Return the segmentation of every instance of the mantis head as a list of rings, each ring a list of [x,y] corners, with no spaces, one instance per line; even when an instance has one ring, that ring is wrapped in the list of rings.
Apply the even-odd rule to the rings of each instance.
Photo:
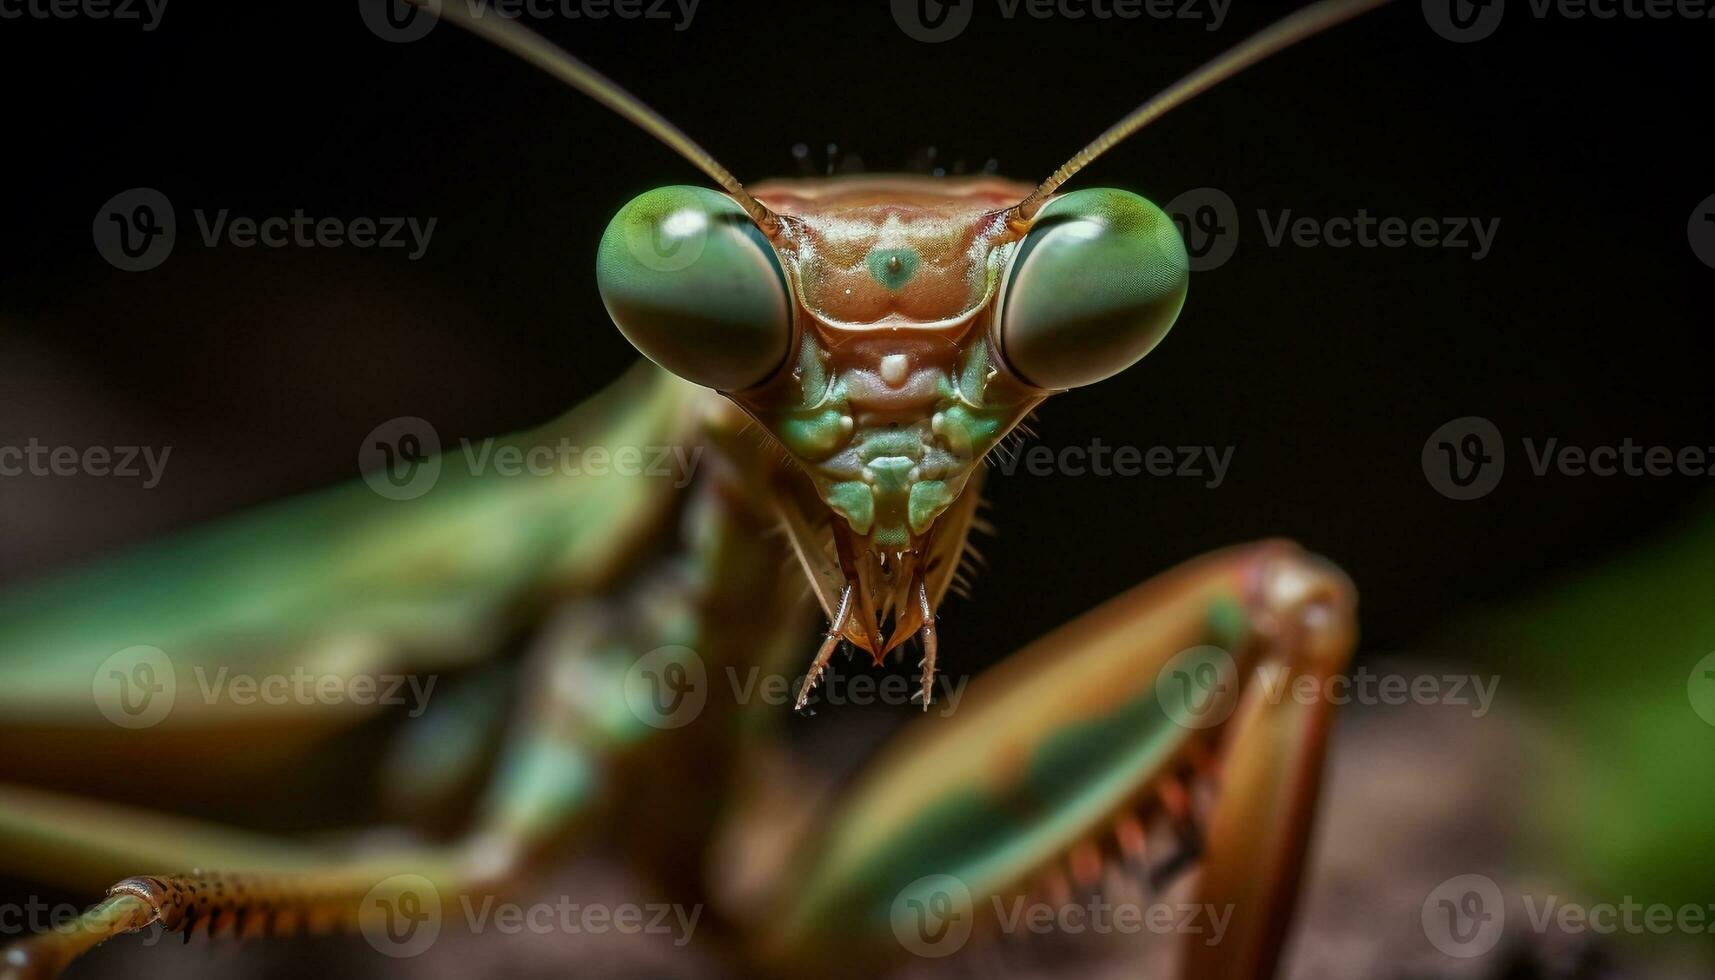
[[[1185,298],[1188,260],[1176,226],[1156,205],[1125,191],[1094,189],[1057,195],[1060,186],[1097,157],[1175,106],[1281,49],[1379,4],[1383,0],[1323,0],[1274,24],[1137,107],[1036,186],[1001,180],[896,177],[778,181],[746,189],[724,166],[659,114],[580,61],[512,21],[446,5],[440,11],[606,105],[679,152],[723,189],[676,186],[647,192],[623,207],[599,244],[598,281],[607,309],[623,334],[646,356],[688,381],[723,393],[768,431],[813,485],[822,520],[787,521],[796,549],[832,623],[804,693],[842,637],[879,658],[919,630],[923,632],[925,707],[935,658],[934,614],[962,554],[981,461],[1044,397],[1113,376],[1148,353],[1173,325]],[[877,622],[892,618],[893,633],[884,643]],[[813,524],[829,530],[810,541]]]
[[[829,515],[839,578],[855,587],[855,609],[894,615],[895,630],[885,645],[868,628],[852,629],[850,639],[879,658],[930,619],[950,576],[938,575],[936,541],[951,538],[959,554],[973,508],[956,506],[984,458],[1040,401],[1054,392],[1103,380],[1137,361],[1163,338],[1184,303],[1187,260],[1175,223],[1146,200],[1122,191],[1088,190],[1053,198],[1029,221],[1014,210],[1032,188],[1000,179],[873,178],[773,182],[757,186],[753,196],[773,215],[771,235],[730,196],[691,186],[650,191],[625,206],[609,226],[598,253],[598,281],[612,319],[640,351],[683,378],[723,392],[768,430],[810,482]]]

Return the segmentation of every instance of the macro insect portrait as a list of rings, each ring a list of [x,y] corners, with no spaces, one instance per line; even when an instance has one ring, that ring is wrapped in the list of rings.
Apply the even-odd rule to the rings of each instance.
[[[1715,393],[1707,382],[1715,220],[1709,92],[1715,4],[1704,0],[1330,0],[1271,6],[1223,0],[900,0],[778,5],[720,0],[357,0],[303,5],[111,0],[0,0],[16,168],[0,281],[0,978],[331,976],[1417,978],[1579,980],[1705,976],[1715,964],[1715,606]]]

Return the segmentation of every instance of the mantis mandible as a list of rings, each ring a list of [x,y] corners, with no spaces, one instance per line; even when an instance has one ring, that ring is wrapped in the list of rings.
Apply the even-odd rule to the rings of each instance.
[[[589,403],[508,445],[697,445],[709,460],[688,487],[612,474],[499,482],[454,473],[418,501],[387,501],[356,485],[286,503],[7,597],[0,604],[0,695],[13,772],[31,758],[160,786],[190,758],[213,772],[249,744],[306,745],[363,717],[363,712],[187,699],[146,729],[102,724],[89,685],[118,650],[147,644],[168,677],[219,665],[260,673],[312,666],[325,675],[439,671],[478,663],[524,632],[527,654],[489,778],[462,836],[389,848],[312,846],[45,789],[0,784],[0,833],[7,870],[64,887],[108,890],[75,924],[8,947],[0,976],[51,976],[104,939],[145,928],[246,936],[360,926],[423,900],[513,891],[575,834],[601,825],[664,892],[708,901],[731,954],[772,973],[872,968],[902,954],[902,915],[940,916],[918,939],[935,943],[953,926],[993,931],[997,898],[1095,888],[1109,867],[1171,851],[1174,868],[1196,860],[1198,901],[1232,914],[1222,942],[1186,939],[1183,976],[1264,977],[1275,972],[1298,888],[1330,720],[1328,706],[1267,699],[1256,672],[1323,679],[1343,669],[1355,641],[1354,591],[1338,569],[1284,541],[1215,552],[1132,589],[1020,651],[970,685],[964,710],[908,725],[853,784],[806,821],[780,820],[798,801],[764,706],[712,698],[693,726],[654,724],[623,708],[640,657],[682,667],[793,663],[815,606],[827,623],[794,701],[804,709],[843,646],[882,660],[914,638],[922,645],[915,700],[931,705],[940,651],[935,615],[965,556],[987,454],[1050,395],[1112,378],[1153,350],[1177,318],[1187,293],[1187,257],[1175,222],[1149,201],[1119,189],[1059,190],[1081,168],[1164,112],[1268,55],[1379,4],[1326,0],[1290,15],[1141,105],[1036,186],[993,177],[853,177],[770,181],[747,188],[675,126],[576,59],[514,22],[447,3],[443,15],[561,78],[668,144],[721,188],[668,187],[640,195],[615,216],[598,247],[597,280],[612,320],[647,360]],[[482,761],[480,712],[461,708],[399,757],[412,808],[427,808],[448,770]],[[747,856],[705,876],[713,853]],[[646,830],[624,814],[661,814]],[[782,571],[789,550],[803,576]]]

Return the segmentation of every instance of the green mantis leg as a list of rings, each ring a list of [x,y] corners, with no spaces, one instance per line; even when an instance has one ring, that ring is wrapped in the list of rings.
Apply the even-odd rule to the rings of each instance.
[[[442,900],[512,889],[614,797],[634,794],[622,772],[643,769],[644,783],[664,792],[667,764],[695,765],[723,742],[707,732],[739,722],[712,702],[695,727],[674,728],[678,719],[658,717],[647,698],[640,704],[630,683],[643,657],[700,656],[714,666],[783,645],[790,622],[762,624],[750,612],[761,595],[771,609],[786,600],[765,590],[782,588],[782,550],[754,545],[768,518],[749,504],[749,497],[718,479],[699,484],[681,514],[691,537],[689,551],[639,572],[613,601],[579,600],[562,607],[543,627],[526,669],[514,722],[472,828],[456,842],[378,854],[329,852],[141,810],[0,785],[0,838],[8,870],[73,887],[100,887],[124,878],[70,930],[48,933],[12,946],[0,963],[0,978],[52,976],[77,955],[109,937],[154,925],[179,932],[240,930],[246,935],[375,925],[375,916],[421,903],[431,891]],[[650,849],[670,854],[659,863],[683,869],[657,827]],[[683,836],[686,851],[699,847],[702,821],[693,819]],[[173,872],[134,877],[140,871]]]
[[[319,933],[358,925],[366,904],[397,899],[402,888],[469,889],[488,885],[478,868],[460,848],[423,848],[389,854],[338,854],[132,808],[13,787],[0,787],[0,838],[5,839],[8,867],[45,881],[89,881],[99,870],[107,870],[106,883],[140,868],[178,868],[183,873],[132,875],[107,888],[106,897],[69,924],[12,944],[0,958],[0,978],[54,977],[79,955],[109,938],[157,925],[171,933],[244,936]],[[204,866],[239,870],[203,871]]]
[[[765,957],[795,969],[906,955],[940,956],[1008,927],[1006,910],[1022,900],[1061,905],[1128,867],[1158,885],[1194,857],[1200,867],[1196,902],[1223,918],[1218,943],[1206,927],[1184,937],[1186,977],[1271,976],[1291,912],[1317,787],[1327,711],[1281,695],[1282,685],[1303,674],[1322,678],[1341,669],[1355,640],[1354,593],[1340,571],[1286,542],[1264,542],[1206,556],[1123,594],[1026,648],[972,683],[959,712],[948,718],[928,717],[907,727],[803,844],[767,921],[755,922]]]
[[[647,639],[624,632],[623,617],[589,601],[571,606],[545,634],[533,663],[517,722],[472,829],[458,841],[385,850],[325,850],[136,808],[11,786],[0,786],[0,837],[9,870],[71,887],[107,887],[106,897],[70,925],[15,943],[0,960],[0,978],[53,977],[77,956],[106,939],[153,926],[184,935],[286,935],[356,929],[386,937],[392,909],[419,909],[432,900],[445,908],[458,896],[507,891],[577,829],[602,798],[613,763],[648,727],[597,709],[623,700],[624,666]],[[651,587],[649,602],[668,603],[667,587]]]

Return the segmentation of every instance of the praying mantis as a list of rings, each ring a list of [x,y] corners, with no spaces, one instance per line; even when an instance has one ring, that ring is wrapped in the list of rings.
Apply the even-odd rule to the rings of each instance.
[[[1198,905],[1221,910],[1222,938],[1185,936],[1179,970],[1187,977],[1273,976],[1291,923],[1331,721],[1328,705],[1270,701],[1255,672],[1322,680],[1342,670],[1355,644],[1355,590],[1337,567],[1287,541],[1268,541],[1212,553],[1144,583],[1027,646],[971,684],[957,713],[928,716],[943,650],[935,615],[964,563],[988,454],[1051,395],[1117,376],[1162,341],[1186,300],[1189,262],[1175,222],[1157,206],[1125,190],[1060,188],[1085,165],[1169,109],[1255,62],[1380,3],[1324,0],[1287,17],[1141,105],[1037,186],[994,177],[840,177],[762,182],[748,188],[668,121],[575,58],[514,22],[449,2],[440,14],[566,81],[666,143],[718,185],[648,191],[619,210],[598,247],[597,282],[613,322],[647,360],[563,418],[500,444],[524,454],[546,445],[693,447],[694,480],[608,470],[497,482],[450,466],[428,494],[396,500],[360,484],[312,494],[0,599],[0,717],[18,757],[69,752],[78,765],[145,778],[152,764],[216,759],[260,741],[289,746],[363,718],[351,705],[194,695],[208,670],[336,678],[435,675],[523,642],[528,657],[513,690],[487,691],[506,729],[469,827],[449,841],[315,846],[14,783],[0,784],[0,832],[8,872],[107,894],[73,922],[14,943],[0,961],[0,977],[52,977],[106,938],[154,927],[185,935],[285,935],[351,926],[394,942],[455,897],[512,893],[574,838],[611,833],[648,882],[713,909],[705,926],[746,969],[780,975],[877,970],[914,955],[937,957],[1001,930],[999,899],[1035,893],[1063,903],[1119,865],[1195,864]],[[831,800],[800,801],[778,739],[779,707],[732,695],[705,679],[725,667],[756,665],[793,677],[816,612],[827,623],[790,702],[807,710],[843,648],[880,663],[914,644],[921,658],[913,698],[925,710]],[[460,765],[483,763],[461,709],[403,755],[401,780],[432,783]],[[162,690],[185,691],[146,725],[111,721],[144,714]]]

